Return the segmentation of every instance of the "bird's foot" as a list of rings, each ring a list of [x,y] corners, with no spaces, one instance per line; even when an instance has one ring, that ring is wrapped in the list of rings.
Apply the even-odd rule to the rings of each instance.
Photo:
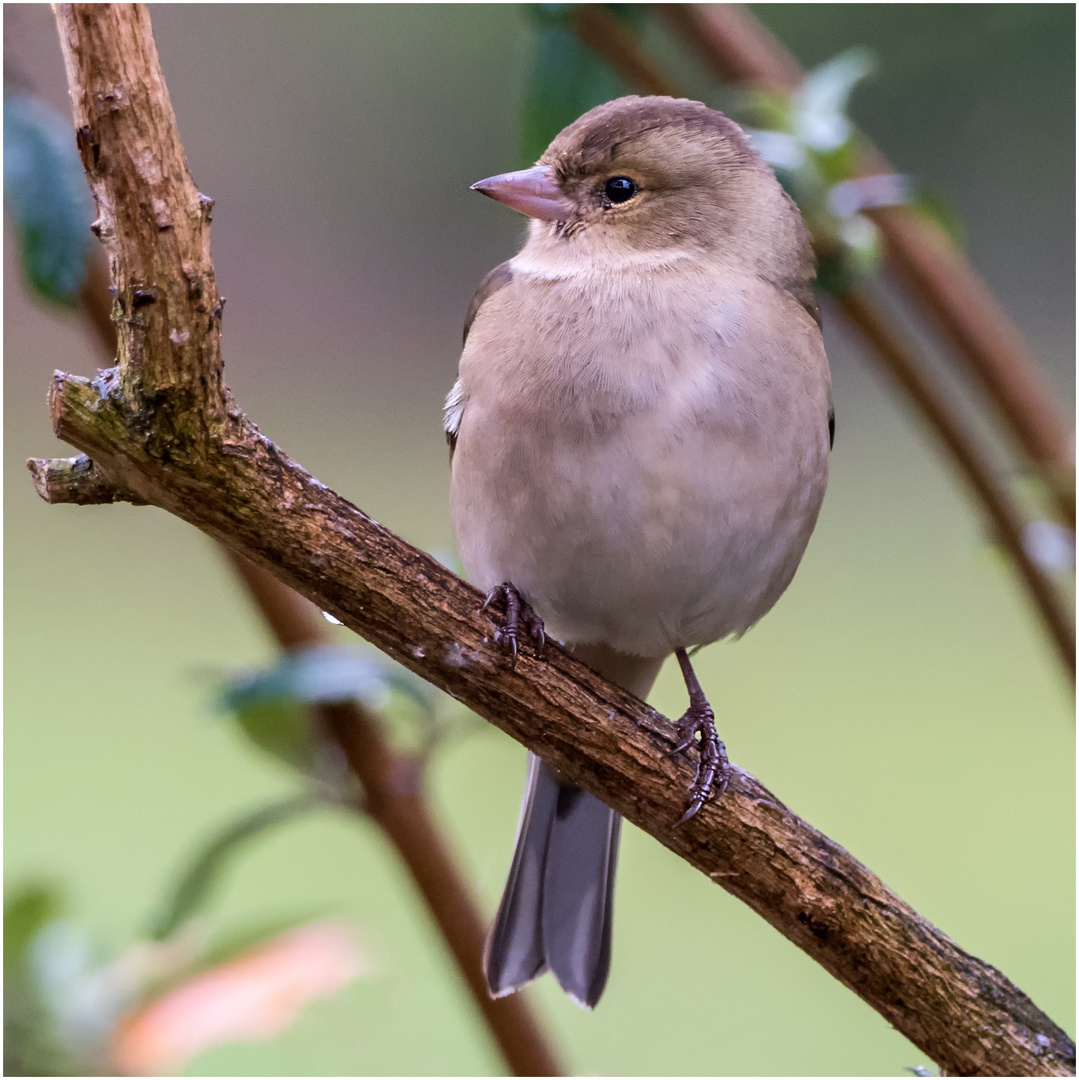
[[[690,789],[690,803],[675,827],[680,826],[690,820],[707,801],[722,794],[728,787],[731,771],[724,744],[719,738],[714,723],[714,713],[710,706],[706,703],[691,705],[677,724],[678,744],[669,754],[671,756],[683,752],[693,746],[697,747],[699,755],[695,780]],[[700,733],[700,741],[695,737]]]
[[[484,611],[497,601],[503,601],[505,608],[505,614],[494,635],[495,642],[507,646],[512,654],[512,664],[516,665],[522,631],[532,643],[537,652],[541,652],[546,642],[546,638],[543,621],[535,612],[531,605],[520,593],[512,583],[507,582],[492,589],[488,594],[480,611]]]

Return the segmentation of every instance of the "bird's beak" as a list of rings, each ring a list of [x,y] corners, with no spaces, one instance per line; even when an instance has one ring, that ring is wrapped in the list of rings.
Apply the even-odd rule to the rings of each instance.
[[[528,169],[497,175],[474,184],[471,188],[530,217],[551,221],[566,221],[572,216],[573,206],[560,189],[549,166],[535,166]]]

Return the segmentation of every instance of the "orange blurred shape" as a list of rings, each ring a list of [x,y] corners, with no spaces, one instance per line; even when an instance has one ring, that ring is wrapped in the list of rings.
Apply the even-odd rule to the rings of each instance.
[[[201,973],[121,1019],[113,1038],[109,1060],[119,1075],[161,1075],[176,1072],[201,1051],[225,1042],[266,1040],[290,1026],[303,1006],[314,999],[331,996],[367,969],[353,934],[339,922],[315,922],[277,937],[228,962]]]

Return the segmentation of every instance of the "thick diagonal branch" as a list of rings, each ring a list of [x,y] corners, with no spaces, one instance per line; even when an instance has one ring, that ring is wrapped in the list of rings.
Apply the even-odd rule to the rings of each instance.
[[[170,382],[157,397],[149,374],[165,365],[142,362],[137,395],[121,372],[106,372],[93,382],[57,373],[50,398],[56,434],[85,452],[112,483],[185,519],[268,570],[408,667],[474,709],[737,896],[852,989],[950,1073],[1066,1075],[1074,1069],[1074,1044],[998,971],[968,954],[921,917],[850,855],[786,808],[754,778],[736,768],[727,795],[703,808],[688,825],[675,831],[690,768],[665,755],[674,729],[656,713],[552,645],[542,663],[527,653],[514,669],[490,640],[492,627],[479,612],[480,594],[310,476],[254,428],[237,410],[219,406],[222,423],[205,422],[202,443],[185,442],[192,397],[170,398]],[[86,79],[76,66],[72,92],[78,104],[94,87],[95,51],[123,50],[130,35],[96,32],[83,38],[79,28],[88,21],[123,18],[127,8],[80,6],[58,12],[67,38],[82,50]],[[140,219],[137,182],[112,183],[108,169],[129,167],[132,162],[106,139],[101,144],[108,190],[130,193],[115,200],[115,215]],[[130,63],[125,96],[139,108],[159,109],[161,100],[141,90],[151,79],[134,61],[149,54],[144,44],[126,58],[104,57],[101,66],[111,71]],[[142,244],[118,247],[127,274],[157,286],[140,262]],[[187,313],[173,308],[179,332],[202,316],[193,298]],[[202,352],[194,352],[186,387],[204,377]],[[120,336],[138,336],[138,323],[120,321]],[[157,410],[165,410],[166,426],[157,427]]]
[[[542,663],[526,653],[514,670],[490,640],[492,627],[478,611],[483,597],[427,555],[411,547],[313,478],[252,429],[195,465],[180,467],[148,457],[122,427],[123,410],[109,400],[107,386],[58,374],[53,387],[53,411],[59,436],[87,451],[118,483],[241,551],[398,660],[489,719],[741,899],[882,1013],[889,1021],[950,1072],[1010,1074],[1068,1073],[1072,1044],[1062,1032],[996,970],[966,953],[922,918],[850,855],[788,810],[754,778],[736,768],[729,792],[681,829],[672,828],[681,811],[688,770],[665,755],[673,729],[663,718],[553,646]]]

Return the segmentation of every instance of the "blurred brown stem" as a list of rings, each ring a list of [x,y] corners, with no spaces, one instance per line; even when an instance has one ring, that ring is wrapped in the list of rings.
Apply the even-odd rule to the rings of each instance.
[[[1065,666],[1074,681],[1076,674],[1076,652],[1075,629],[1058,589],[1029,556],[1023,542],[1024,521],[1003,488],[997,483],[988,461],[942,392],[921,366],[898,330],[864,291],[852,291],[836,298],[840,307],[948,451],[982,504],[995,534],[1021,578]]]
[[[892,254],[901,268],[921,267],[917,280],[956,328],[987,319],[993,333],[964,336],[965,356],[982,379],[1028,453],[1056,478],[1052,486],[1062,513],[1074,528],[1074,496],[1060,485],[1061,452],[1068,432],[1051,400],[1042,389],[1037,368],[1021,346],[1021,338],[981,282],[935,226],[906,207],[894,207],[895,215],[877,223],[904,257]],[[889,370],[951,457],[992,524],[1074,684],[1076,670],[1074,625],[1059,590],[1023,546],[1023,519],[1005,485],[997,477],[984,451],[966,430],[960,412],[915,361],[915,353],[866,293],[840,297],[840,306],[870,346],[871,354]],[[792,56],[740,5],[660,5],[655,6],[722,78],[786,94],[799,85],[803,73]],[[616,17],[600,5],[582,5],[574,10],[574,27],[588,46],[606,59],[625,80],[644,92],[684,96],[676,85],[656,67]],[[939,275],[944,264],[956,275],[954,281]],[[970,308],[957,301],[961,293]]]
[[[936,319],[968,371],[980,385],[1025,459],[1037,466],[1065,523],[1075,530],[1074,438],[1021,334],[977,274],[936,223],[910,206],[889,206],[866,211],[885,238],[888,256],[906,285]],[[804,73],[795,59],[743,4],[662,4],[655,7],[720,80],[787,95],[801,84]],[[861,170],[864,176],[896,171],[878,149],[866,143]]]
[[[563,1074],[522,993],[492,1000],[483,979],[481,961],[485,935],[478,908],[457,871],[446,841],[433,819],[421,789],[422,772],[418,762],[394,752],[383,737],[379,720],[356,702],[321,705],[315,710],[327,734],[339,745],[364,791],[364,809],[393,845],[423,897],[509,1069],[517,1076],[555,1076]],[[230,548],[224,550],[281,648],[288,651],[329,641],[324,622],[308,601]]]
[[[208,214],[188,175],[144,6],[77,4],[56,7],[80,145],[100,216],[99,230],[117,281],[118,364],[92,381],[58,371],[49,397],[54,432],[92,457],[96,500],[97,478],[169,511],[221,540],[430,682],[464,702],[754,909],[952,1074],[1068,1075],[1074,1072],[1075,1047],[1064,1031],[993,967],[966,953],[851,856],[783,805],[751,775],[733,766],[729,790],[677,829],[692,766],[669,755],[676,728],[648,706],[606,681],[552,642],[539,659],[528,651],[511,667],[480,607],[481,594],[312,477],[257,430],[238,408],[220,379],[220,306],[213,283]],[[369,757],[370,729],[348,727],[356,769]],[[45,493],[54,468],[67,478],[77,474],[70,461],[32,463]]]
[[[647,94],[676,97],[681,96],[675,84],[637,47],[633,36],[620,20],[603,4],[578,4],[570,7],[569,17],[574,30],[583,43],[605,57],[624,80]]]

